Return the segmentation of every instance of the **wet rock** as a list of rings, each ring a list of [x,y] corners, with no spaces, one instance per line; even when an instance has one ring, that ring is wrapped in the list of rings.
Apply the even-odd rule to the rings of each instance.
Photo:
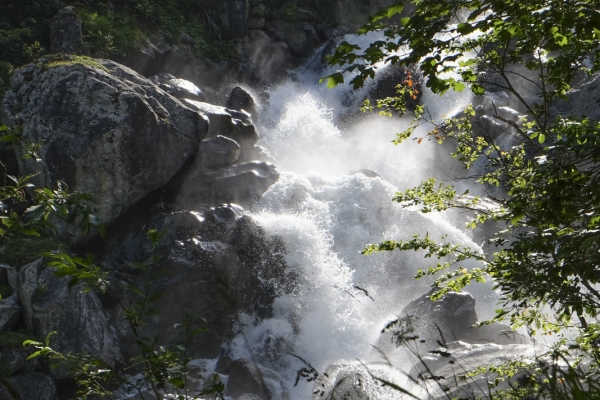
[[[79,17],[76,15],[74,7],[70,6],[64,8],[54,17],[50,23],[50,30],[51,52],[54,53],[80,54],[84,54],[84,49],[82,33],[82,23]]]
[[[362,169],[354,170],[348,172],[348,175],[352,175],[360,173],[368,177],[373,178],[379,178],[383,179],[380,174],[375,171],[371,169],[365,168]]]
[[[23,400],[27,399],[44,400],[55,400],[57,395],[57,389],[53,380],[46,374],[39,372],[32,372],[21,374],[4,379],[0,386],[0,400],[15,400],[19,399]]]
[[[41,144],[39,155],[47,171],[42,171],[41,164],[31,160],[20,160],[19,168],[22,175],[37,174],[32,180],[38,186],[56,187],[56,180],[65,182],[71,190],[89,193],[100,220],[106,224],[111,222],[126,209],[152,191],[166,184],[188,159],[197,152],[198,145],[209,129],[204,115],[187,107],[132,70],[108,60],[96,60],[97,66],[84,65],[67,59],[66,64],[53,67],[44,67],[44,61],[38,66],[31,64],[20,69],[11,78],[11,91],[2,103],[3,123],[13,127],[21,125],[24,139]]]
[[[150,80],[156,83],[161,89],[175,97],[181,99],[188,99],[201,101],[205,101],[205,95],[198,87],[188,80],[177,78],[170,74],[159,74],[151,77]]]
[[[143,288],[145,278],[136,270],[126,268],[134,261],[148,259],[150,250],[147,238],[148,226],[158,230],[167,229],[158,252],[163,255],[163,261],[152,270],[154,274],[164,274],[154,284],[153,289],[163,297],[152,305],[158,311],[144,329],[144,335],[148,337],[161,336],[163,343],[173,343],[182,339],[183,331],[171,328],[185,319],[189,310],[198,318],[204,318],[208,331],[192,340],[189,350],[191,358],[218,358],[225,342],[233,336],[233,326],[240,312],[266,319],[272,315],[272,303],[275,298],[289,289],[292,279],[286,269],[284,258],[285,249],[281,240],[267,235],[250,217],[242,215],[241,207],[231,205],[214,208],[204,212],[188,212],[158,213],[131,226],[119,228],[119,233],[109,240],[106,247],[110,252],[104,256],[103,265],[113,270],[117,265],[122,280]],[[115,308],[113,321],[124,346],[135,346],[135,341],[122,319],[122,313]],[[196,324],[203,325],[199,319]]]
[[[314,382],[313,394],[312,399],[317,400],[327,399],[328,400],[341,400],[380,399],[394,399],[400,396],[398,392],[381,384],[375,377],[391,382],[397,382],[399,373],[387,365],[379,364],[362,364],[336,364],[328,366],[324,373],[317,376]]]
[[[230,109],[237,110],[241,110],[245,111],[254,116],[256,116],[256,104],[254,99],[251,94],[244,89],[236,85],[232,90],[226,103],[226,107]]]
[[[53,347],[60,352],[87,353],[94,354],[110,365],[114,365],[121,357],[117,340],[109,324],[100,301],[92,291],[84,292],[82,285],[69,286],[69,278],[57,278],[51,268],[45,268],[42,259],[21,267],[19,274],[19,298],[22,306],[26,327],[33,331],[36,336],[44,337],[55,330],[57,334],[52,339]]]
[[[229,377],[225,391],[225,394],[235,400],[269,400],[271,397],[265,384],[262,371],[250,360],[242,359],[237,359],[231,363],[229,371]]]
[[[279,177],[274,165],[269,163],[253,161],[253,162],[240,163],[214,172],[209,172],[205,174],[208,179],[211,190],[212,203],[232,203],[251,204],[259,200],[267,189],[277,181]]]
[[[256,154],[255,144],[259,137],[258,133],[251,120],[249,114],[243,111],[232,110],[222,107],[206,103],[185,99],[184,103],[191,108],[201,112],[208,117],[209,123],[207,138],[214,137],[220,135],[232,139],[240,145],[241,149],[240,160],[247,161],[254,159]]]
[[[402,344],[416,345],[424,353],[428,352],[452,342],[459,341],[476,344],[488,343],[509,344],[530,344],[530,339],[512,330],[504,324],[496,323],[479,327],[472,326],[479,321],[475,309],[475,299],[468,293],[463,292],[459,293],[453,292],[447,294],[441,300],[431,301],[428,296],[433,292],[428,293],[409,303],[401,312],[397,321],[386,328],[378,340],[377,348],[393,361],[399,361],[406,356],[407,349]]]
[[[18,301],[18,298],[16,294],[13,295],[5,299],[0,299],[0,332],[4,332],[10,330],[18,323],[21,311]]]
[[[409,374],[418,384],[412,391],[421,390],[429,394],[428,398],[439,400],[451,398],[484,398],[489,397],[489,382],[496,376],[492,374],[482,374],[462,380],[456,378],[481,366],[499,366],[511,361],[518,360],[531,361],[540,350],[531,345],[517,344],[500,345],[492,343],[484,344],[473,344],[457,341],[421,355],[421,360],[419,364],[412,368]],[[493,390],[507,389],[510,384],[514,384],[521,374],[518,374],[507,382],[502,383]]]
[[[224,136],[219,135],[217,136],[203,140],[200,145],[199,156],[202,160],[204,166],[210,169],[216,169],[226,167],[233,164],[238,161],[240,153],[240,146],[233,140]]]

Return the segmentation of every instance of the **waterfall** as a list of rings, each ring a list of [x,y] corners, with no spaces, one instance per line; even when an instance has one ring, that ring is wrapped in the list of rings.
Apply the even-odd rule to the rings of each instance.
[[[310,399],[313,385],[302,380],[294,387],[297,371],[305,366],[294,354],[304,359],[320,372],[335,363],[373,360],[373,345],[385,323],[399,313],[407,302],[427,292],[432,281],[416,281],[413,276],[417,270],[429,266],[420,253],[396,252],[366,256],[359,254],[365,245],[388,239],[408,239],[415,233],[427,233],[438,238],[444,233],[449,239],[477,248],[468,233],[441,214],[424,216],[415,211],[402,208],[391,200],[396,191],[409,188],[433,175],[439,176],[440,159],[434,142],[408,141],[397,147],[391,143],[395,134],[408,126],[409,118],[386,118],[375,115],[355,115],[373,82],[354,92],[347,83],[330,90],[317,80],[333,71],[321,66],[321,49],[306,64],[291,72],[294,78],[270,90],[257,124],[262,136],[259,143],[274,160],[282,177],[270,189],[251,214],[268,233],[282,237],[287,247],[286,262],[297,275],[299,283],[293,293],[279,297],[274,303],[274,317],[258,322],[251,316],[241,316],[238,333],[231,345],[232,358],[250,358],[282,379],[292,399]],[[436,119],[452,114],[470,101],[470,93],[450,93],[441,98],[426,90],[422,99]],[[495,294],[484,284],[472,288],[478,301],[478,314],[484,318],[491,315],[490,305],[495,303]],[[364,45],[375,38],[349,35],[343,39]],[[267,375],[267,380],[276,394],[280,389]],[[348,115],[351,123],[343,122]]]

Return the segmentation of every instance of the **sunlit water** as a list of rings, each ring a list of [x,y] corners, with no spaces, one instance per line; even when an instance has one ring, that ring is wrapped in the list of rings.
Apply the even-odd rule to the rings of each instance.
[[[317,83],[319,78],[333,72],[321,67],[318,60],[291,72],[296,78],[269,91],[269,101],[263,107],[258,128],[262,137],[259,142],[274,160],[281,177],[268,191],[251,214],[268,233],[282,237],[287,247],[286,262],[297,274],[299,283],[294,293],[275,299],[273,318],[257,322],[252,316],[241,316],[240,332],[231,345],[232,358],[250,358],[268,372],[267,380],[276,397],[288,390],[292,399],[311,399],[313,384],[302,381],[294,387],[297,371],[306,365],[290,354],[298,355],[322,373],[330,364],[376,360],[372,347],[385,323],[398,314],[409,301],[427,292],[431,281],[414,281],[413,274],[427,265],[421,254],[396,252],[366,256],[359,253],[366,245],[388,239],[408,239],[416,232],[429,233],[438,238],[444,233],[451,240],[477,247],[460,225],[456,227],[441,215],[424,217],[416,212],[404,209],[390,200],[396,191],[409,188],[432,175],[439,176],[439,153],[434,152],[436,144],[425,140],[420,144],[410,140],[397,147],[391,143],[395,134],[408,126],[409,120],[368,115],[352,119],[352,123],[341,124],[344,115],[355,113],[368,92],[369,86],[353,93],[347,84],[331,89]],[[453,94],[440,98],[426,91],[422,99],[436,119],[452,114],[471,99],[468,94]],[[488,317],[495,298],[489,287],[475,287],[479,316]],[[363,169],[375,171],[380,177],[370,174],[351,172]],[[276,375],[282,378],[284,389],[276,382]],[[359,39],[365,44],[373,39],[368,37]]]

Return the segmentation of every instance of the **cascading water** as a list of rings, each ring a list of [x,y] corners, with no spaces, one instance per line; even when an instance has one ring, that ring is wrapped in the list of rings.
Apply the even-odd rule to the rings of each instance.
[[[436,237],[446,234],[448,239],[477,247],[466,234],[440,215],[425,217],[414,211],[403,209],[391,200],[396,191],[411,187],[432,175],[443,176],[435,151],[435,143],[410,141],[397,148],[390,143],[394,134],[408,125],[409,119],[390,119],[372,115],[351,118],[352,123],[340,123],[344,116],[355,112],[369,91],[369,86],[354,92],[345,84],[330,90],[317,83],[319,78],[332,72],[323,69],[319,62],[314,61],[293,71],[295,78],[271,90],[268,103],[263,108],[258,126],[262,136],[260,143],[274,160],[281,175],[279,181],[268,190],[252,215],[269,234],[280,236],[285,241],[287,265],[297,273],[297,285],[292,293],[280,296],[274,303],[274,317],[258,322],[251,316],[241,317],[238,335],[231,344],[232,358],[251,358],[268,372],[266,377],[275,398],[281,398],[288,390],[292,399],[310,399],[312,394],[312,383],[301,382],[294,386],[298,369],[306,367],[295,355],[301,357],[322,373],[330,364],[375,360],[372,347],[385,323],[398,314],[407,302],[427,292],[431,281],[414,281],[415,271],[428,265],[420,254],[397,252],[367,256],[359,254],[365,245],[388,239],[408,239],[415,233],[429,233]],[[436,119],[451,114],[470,101],[470,94],[451,94],[441,98],[426,91],[422,99]],[[476,287],[480,317],[490,316],[489,305],[496,301],[489,287]],[[374,38],[353,36],[344,40],[367,43]],[[276,383],[277,376],[284,384]]]

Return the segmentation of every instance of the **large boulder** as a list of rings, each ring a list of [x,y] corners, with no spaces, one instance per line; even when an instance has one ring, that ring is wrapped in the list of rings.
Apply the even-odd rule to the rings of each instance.
[[[100,220],[105,223],[110,223],[125,210],[152,191],[166,184],[189,158],[197,152],[198,145],[208,131],[208,122],[203,114],[186,106],[134,71],[111,61],[71,57],[40,60],[39,64],[30,64],[15,71],[11,77],[11,87],[2,104],[2,121],[9,126],[22,128],[22,139],[39,145],[39,163],[34,159],[18,160],[21,175],[38,174],[32,179],[37,186],[55,187],[57,181],[63,181],[73,190],[89,193]]]
[[[21,303],[26,327],[39,337],[45,338],[50,332],[56,332],[52,339],[51,344],[54,349],[64,353],[89,353],[97,356],[109,365],[114,365],[120,358],[119,344],[104,312],[102,304],[99,299],[93,291],[85,292],[81,284],[73,286],[69,285],[69,278],[60,278],[56,277],[53,269],[45,267],[43,260],[39,259],[33,263],[23,266],[19,271],[18,295]]]
[[[450,292],[441,299],[436,301],[430,299],[431,291],[410,303],[399,313],[399,318],[386,326],[377,342],[376,347],[394,362],[400,362],[407,357],[413,347],[425,354],[449,343],[460,341],[473,344],[480,344],[493,343],[505,345],[512,344],[530,344],[529,338],[500,323],[494,323],[477,327],[473,326],[479,321],[475,308],[475,300],[471,294],[464,292]]]
[[[232,337],[234,324],[240,312],[266,319],[272,315],[272,301],[279,295],[288,290],[293,279],[287,270],[284,258],[284,245],[280,239],[268,236],[250,217],[242,215],[241,208],[233,206],[222,206],[203,212],[158,212],[147,219],[115,228],[115,234],[107,243],[106,247],[109,251],[102,260],[105,267],[115,269],[121,280],[142,288],[146,278],[140,275],[139,270],[126,267],[135,261],[149,259],[150,246],[146,237],[149,227],[159,230],[167,229],[158,252],[164,257],[151,271],[154,276],[161,276],[153,284],[152,291],[163,295],[151,306],[157,310],[143,331],[146,337],[160,336],[165,343],[176,343],[182,333],[172,327],[177,323],[184,321],[188,312],[204,320],[209,331],[191,341],[189,352],[192,357],[215,358],[221,353],[221,346]],[[114,323],[124,344],[135,347],[134,339],[123,319],[122,312],[117,309],[114,313]]]

